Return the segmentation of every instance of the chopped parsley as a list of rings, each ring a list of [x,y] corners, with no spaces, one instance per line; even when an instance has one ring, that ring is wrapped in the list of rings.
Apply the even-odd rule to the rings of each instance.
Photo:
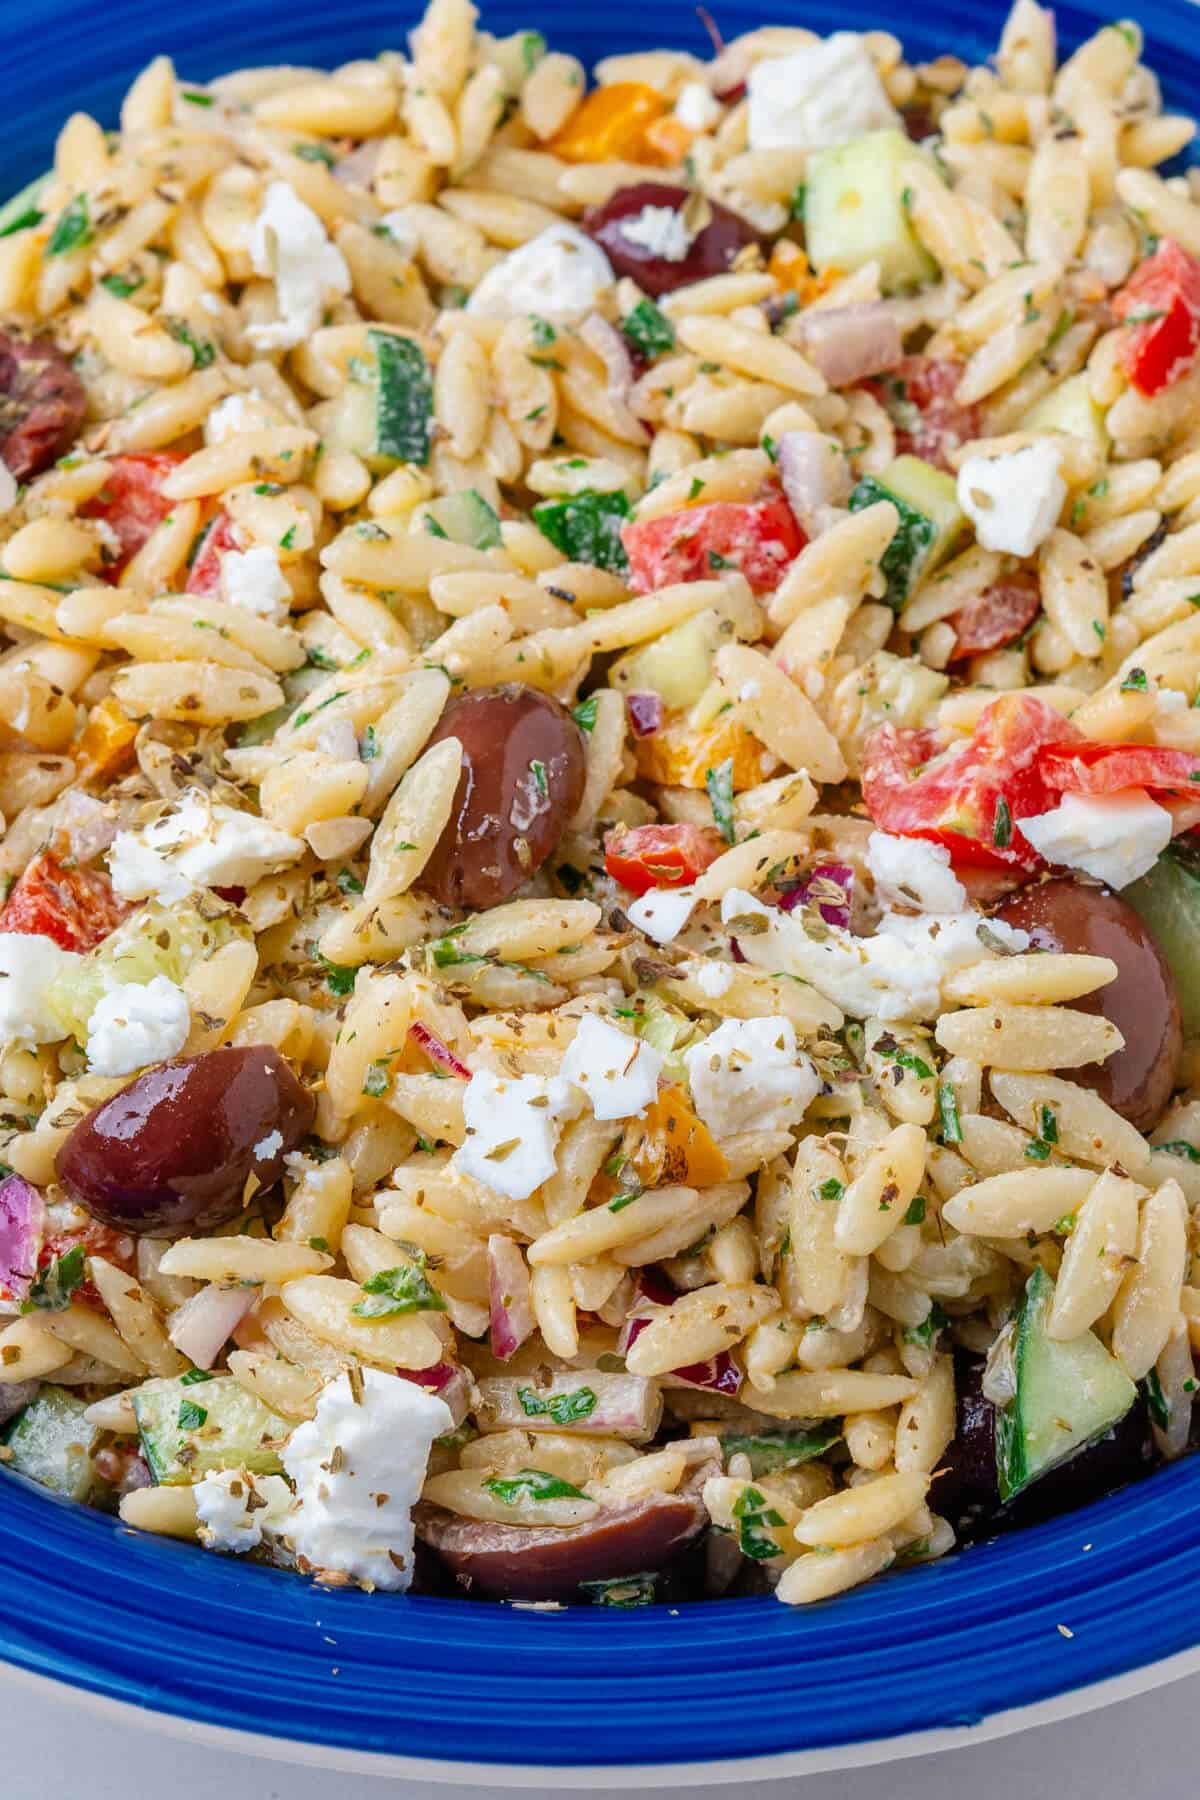
[[[180,1405],[178,1415],[178,1426],[180,1430],[191,1431],[200,1429],[207,1421],[208,1413],[207,1409],[190,1400],[184,1400]]]
[[[124,275],[117,273],[112,273],[101,277],[100,285],[116,297],[122,299],[128,298],[144,285],[144,277],[139,273]]]
[[[384,1057],[374,1060],[369,1064],[363,1083],[362,1092],[370,1097],[379,1098],[386,1094],[390,1085],[390,1058]]]
[[[169,318],[164,321],[171,336],[186,347],[191,353],[193,360],[193,368],[197,370],[207,368],[213,363],[216,353],[214,345],[210,341],[197,337],[185,320],[177,318]]]
[[[731,845],[736,841],[733,780],[733,760],[732,755],[716,766],[706,769],[705,783],[716,827],[725,843]]]
[[[530,321],[531,336],[536,347],[544,349],[556,342],[558,334],[555,328],[549,321],[536,315],[530,314]]]
[[[1148,692],[1148,683],[1147,676],[1144,670],[1140,668],[1132,668],[1119,686],[1121,692]]]
[[[350,1308],[351,1316],[368,1320],[380,1320],[422,1311],[446,1312],[446,1302],[429,1281],[425,1271],[427,1261],[423,1252],[418,1252],[416,1262],[380,1271],[361,1284],[364,1297]]]
[[[82,1245],[78,1245],[52,1260],[37,1273],[21,1306],[22,1314],[37,1310],[62,1311],[68,1307],[75,1292],[84,1280],[86,1252]]]
[[[903,1223],[909,1225],[918,1225],[924,1222],[927,1210],[927,1201],[925,1195],[917,1194],[911,1200],[904,1216]]]
[[[333,170],[335,158],[332,152],[326,145],[318,143],[297,143],[292,146],[293,154],[305,161],[322,164],[328,169]]]
[[[844,1192],[844,1184],[835,1177],[829,1177],[814,1188],[814,1193],[817,1198],[823,1201],[840,1201]]]
[[[353,990],[357,971],[354,967],[334,964],[323,957],[319,958],[327,986],[331,993],[339,998],[348,996]]]
[[[765,1528],[781,1528],[786,1522],[776,1509],[768,1507],[765,1496],[754,1486],[746,1486],[732,1506],[732,1515],[738,1523],[738,1545],[743,1554],[754,1560],[769,1560],[781,1555],[781,1547]]]
[[[956,1096],[951,1086],[947,1083],[941,1083],[938,1089],[938,1108],[942,1139],[945,1144],[956,1144],[962,1142],[963,1137]]]
[[[1165,1141],[1159,1144],[1151,1144],[1151,1150],[1159,1150],[1183,1158],[1191,1162],[1200,1164],[1200,1150],[1185,1140],[1180,1139]]]
[[[1012,837],[1012,820],[1010,808],[1004,797],[1000,795],[996,802],[993,827],[993,844],[999,848],[1005,848],[1010,845]]]
[[[180,1377],[180,1385],[185,1387],[210,1381],[214,1378],[210,1371],[193,1367]]]
[[[590,734],[594,728],[596,722],[598,705],[597,696],[593,694],[581,702],[572,709],[572,718],[583,732]]]
[[[484,1481],[483,1488],[505,1505],[514,1506],[524,1500],[543,1502],[558,1499],[587,1499],[582,1491],[568,1482],[544,1471],[525,1469],[510,1478],[494,1477]]]
[[[523,1413],[528,1417],[548,1416],[557,1425],[566,1425],[590,1417],[598,1403],[594,1389],[585,1386],[567,1393],[553,1395],[548,1401],[536,1394],[532,1388],[520,1385],[516,1391]]]
[[[87,196],[79,195],[70,201],[59,215],[46,247],[45,255],[49,257],[65,254],[90,244],[93,239]]]
[[[642,299],[621,322],[621,329],[629,342],[646,356],[651,357],[674,348],[676,341],[675,330],[669,318],[649,299]]]

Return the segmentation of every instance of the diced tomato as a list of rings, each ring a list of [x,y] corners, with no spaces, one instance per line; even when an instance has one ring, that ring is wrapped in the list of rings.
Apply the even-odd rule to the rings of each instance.
[[[104,578],[114,583],[125,567],[171,510],[172,502],[161,493],[161,484],[184,459],[183,452],[161,452],[157,453],[119,455],[111,458],[108,476],[100,493],[79,510],[82,516],[103,521],[116,535],[121,549],[104,567]]]
[[[1077,730],[1043,700],[1027,692],[1001,695],[981,717],[970,740],[939,753],[933,732],[882,725],[870,736],[864,750],[862,784],[864,802],[873,821],[889,833],[920,837],[946,845],[957,864],[1035,870],[1045,866],[1019,830],[1019,820],[1050,809],[1058,797],[1044,775],[1043,764],[1048,747],[1068,747],[1083,740]]]
[[[953,660],[1002,648],[1018,639],[1036,617],[1041,605],[1040,583],[1031,572],[1020,571],[992,585],[966,603],[949,621],[956,633]]]
[[[887,374],[862,384],[880,401],[896,428],[896,454],[911,454],[949,473],[951,452],[980,435],[981,417],[978,406],[960,404],[954,397],[965,366],[954,359],[909,355]]]
[[[608,833],[605,842],[605,865],[608,875],[639,896],[655,887],[689,886],[722,852],[724,846],[717,832],[688,824],[646,825],[627,830],[619,826]]]
[[[757,594],[774,590],[807,541],[786,500],[780,493],[749,503],[718,502],[694,507],[624,526],[621,537],[630,561],[630,587],[641,594],[674,584],[713,578],[729,568],[740,571]]]
[[[1111,745],[1093,742],[1045,750],[1041,760],[1042,773],[1050,789],[1098,796],[1131,787],[1195,795],[1200,781],[1200,755],[1180,750],[1131,744]]]
[[[214,519],[202,538],[190,569],[184,591],[192,595],[208,598],[219,595],[221,563],[225,554],[238,548],[232,521],[223,511]]]
[[[1180,379],[1191,368],[1200,349],[1200,263],[1172,239],[1163,239],[1155,253],[1143,262],[1112,301],[1113,312],[1126,326],[1119,352],[1120,364],[1135,390],[1149,397]]]
[[[49,1233],[43,1242],[38,1259],[39,1271],[82,1245],[87,1256],[98,1256],[132,1275],[136,1269],[136,1240],[128,1234],[118,1232],[94,1219],[77,1228]],[[85,1280],[73,1292],[71,1299],[101,1312],[106,1310],[98,1292],[90,1280]]]
[[[42,852],[29,864],[14,887],[0,915],[0,931],[47,936],[64,949],[85,953],[98,945],[132,910],[116,897],[109,876],[99,869],[67,866],[47,850]]]

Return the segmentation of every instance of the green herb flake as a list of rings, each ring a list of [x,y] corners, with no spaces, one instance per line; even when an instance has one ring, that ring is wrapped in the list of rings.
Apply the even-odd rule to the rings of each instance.
[[[618,1213],[623,1210],[639,1197],[640,1190],[634,1190],[616,1197],[608,1203],[608,1210],[613,1213]]]
[[[919,1225],[924,1222],[927,1211],[927,1201],[925,1196],[921,1194],[916,1194],[911,1201],[904,1216],[903,1223],[909,1225]]]
[[[506,1505],[513,1506],[524,1500],[543,1502],[559,1499],[586,1499],[586,1495],[578,1488],[566,1481],[544,1471],[526,1469],[509,1478],[494,1477],[483,1482],[484,1489]]]
[[[736,841],[733,780],[733,760],[732,755],[713,768],[706,769],[705,783],[716,827],[725,843],[731,845]]]
[[[368,725],[364,731],[360,745],[360,757],[362,761],[369,762],[377,759],[380,753],[380,748],[374,726]]]
[[[180,1403],[178,1415],[178,1428],[183,1431],[194,1431],[199,1429],[207,1422],[208,1410],[192,1401],[186,1400]]]
[[[87,196],[79,195],[70,201],[59,215],[45,249],[46,257],[62,255],[90,244],[94,235],[91,224]]]
[[[84,1280],[86,1252],[82,1245],[78,1245],[52,1260],[36,1274],[21,1305],[22,1313],[44,1310],[56,1312],[66,1310],[75,1292]]]
[[[417,1261],[378,1272],[361,1285],[364,1298],[351,1306],[351,1316],[366,1320],[380,1320],[425,1311],[446,1312],[446,1302],[429,1281],[425,1272],[426,1260],[424,1253],[419,1251]]]
[[[349,996],[353,990],[357,971],[354,967],[334,964],[321,956],[320,961],[327,987],[333,995],[340,998]]]
[[[337,887],[342,894],[349,896],[363,895],[364,890],[364,883],[349,868],[343,867],[337,874],[335,878]]]
[[[599,1403],[593,1389],[585,1386],[567,1393],[553,1395],[545,1400],[529,1387],[517,1387],[517,1398],[526,1417],[548,1416],[556,1425],[564,1426],[590,1417]]]
[[[1151,1369],[1141,1384],[1152,1423],[1162,1430],[1168,1429],[1170,1422],[1170,1409],[1162,1389],[1161,1382],[1156,1370]]]
[[[572,717],[579,728],[588,735],[593,731],[597,719],[598,701],[597,696],[593,694],[572,708]]]
[[[1152,1150],[1162,1151],[1200,1165],[1200,1150],[1185,1140],[1177,1139],[1151,1145]]]
[[[996,803],[993,826],[993,844],[999,848],[1006,848],[1011,844],[1013,826],[1010,808],[1004,797],[999,796]]]
[[[529,766],[530,773],[538,796],[543,800],[548,797],[548,778],[545,763],[537,759],[532,759]]]
[[[186,321],[179,318],[168,318],[164,321],[171,336],[186,347],[192,355],[194,369],[198,370],[208,367],[213,363],[216,353],[214,345],[209,340],[198,338]]]
[[[767,1532],[766,1527],[781,1528],[786,1522],[776,1509],[768,1507],[765,1496],[754,1486],[746,1486],[732,1506],[732,1515],[738,1523],[738,1544],[742,1553],[753,1560],[763,1561],[773,1559],[781,1554],[781,1545]]]
[[[139,273],[128,275],[113,273],[101,277],[100,284],[109,292],[119,299],[127,299],[144,285],[145,278]]]
[[[834,1177],[830,1177],[815,1186],[814,1193],[818,1199],[824,1201],[840,1201],[845,1190],[844,1185],[840,1180]]]
[[[370,1097],[379,1098],[387,1093],[391,1079],[389,1058],[385,1057],[371,1061],[365,1074],[362,1092]]]
[[[938,1090],[938,1103],[939,1119],[943,1143],[948,1145],[962,1143],[963,1136],[956,1095],[949,1083],[940,1083]]]
[[[530,314],[530,328],[532,340],[537,348],[544,349],[556,342],[558,334],[556,329],[549,321],[536,315]]]
[[[180,96],[183,101],[195,106],[207,108],[212,107],[215,103],[214,96],[196,90],[180,89]]]
[[[292,146],[292,153],[304,161],[323,164],[326,168],[332,170],[336,160],[332,152],[326,145],[318,143],[297,143]]]
[[[903,1333],[903,1341],[924,1348],[931,1348],[937,1337],[949,1322],[948,1316],[935,1299],[926,1319],[918,1326],[906,1328]]]
[[[1147,676],[1144,670],[1140,668],[1132,668],[1120,684],[1120,692],[1148,692],[1148,683]]]
[[[210,1371],[193,1367],[180,1377],[180,1385],[186,1387],[207,1382],[214,1378]]]
[[[676,334],[671,321],[651,299],[642,299],[621,321],[621,330],[630,343],[649,358],[675,348]]]

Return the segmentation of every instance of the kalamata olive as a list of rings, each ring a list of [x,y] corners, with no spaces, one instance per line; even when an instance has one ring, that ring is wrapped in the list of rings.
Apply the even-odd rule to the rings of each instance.
[[[49,336],[25,337],[12,332],[0,332],[0,458],[19,482],[44,470],[71,447],[84,417],[86,399],[83,385],[70,363]]]
[[[1111,984],[1070,1003],[1074,1008],[1104,1015],[1122,1032],[1125,1047],[1103,1062],[1065,1072],[1068,1078],[1090,1087],[1137,1129],[1147,1132],[1161,1116],[1179,1076],[1183,1040],[1179,996],[1171,970],[1148,928],[1130,906],[1106,888],[1087,886],[1068,879],[1057,879],[1025,887],[1003,903],[997,916],[1028,933],[1037,949],[1107,957],[1117,964],[1118,975]]]
[[[1152,1471],[1157,1459],[1144,1403],[1141,1398],[1113,1429],[1046,1473],[1008,1505],[1000,1505],[995,1452],[995,1408],[982,1392],[985,1358],[956,1354],[957,1423],[955,1435],[939,1465],[931,1496],[933,1508],[949,1520],[963,1543],[1035,1524],[1095,1501]]]
[[[97,1218],[126,1232],[159,1234],[210,1228],[234,1218],[250,1195],[274,1184],[283,1174],[284,1160],[311,1128],[316,1104],[271,1045],[221,1049],[153,1067],[76,1124],[57,1156],[57,1173],[68,1194]]]
[[[503,902],[533,875],[559,842],[582,797],[587,763],[582,733],[570,715],[554,698],[516,683],[466,693],[447,707],[429,744],[455,736],[463,748],[463,766],[450,818],[422,875],[420,885],[444,905],[481,909]]]
[[[727,272],[735,256],[745,245],[761,241],[754,227],[731,210],[684,187],[662,182],[645,182],[617,190],[605,203],[589,209],[582,221],[582,229],[602,247],[617,274],[632,277],[645,292],[656,297],[705,278]],[[679,227],[689,240],[682,256],[666,255],[627,231],[633,220],[647,208],[664,209],[681,216]],[[682,243],[669,246],[671,250],[684,247]]]
[[[523,1600],[579,1600],[580,1584],[660,1570],[680,1555],[693,1542],[708,1521],[705,1510],[696,1495],[680,1492],[672,1494],[655,1493],[604,1511],[586,1523],[569,1528],[523,1527],[465,1519],[424,1502],[413,1513],[418,1537],[435,1550],[463,1586],[488,1598]]]

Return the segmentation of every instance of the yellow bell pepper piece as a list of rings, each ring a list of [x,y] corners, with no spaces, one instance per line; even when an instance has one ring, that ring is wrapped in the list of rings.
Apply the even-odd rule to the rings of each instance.
[[[665,167],[674,167],[682,164],[697,134],[672,114],[654,120],[645,130],[644,137],[643,160]]]
[[[657,91],[645,83],[621,82],[598,88],[588,95],[563,128],[546,146],[553,155],[572,163],[586,163],[613,160],[640,160],[644,153],[646,128],[668,111],[668,103]]]
[[[137,722],[127,717],[113,698],[107,697],[93,708],[73,751],[81,781],[108,780],[133,762],[133,745],[139,728]]]
[[[702,1188],[723,1180],[728,1174],[728,1161],[691,1107],[684,1091],[675,1085],[662,1088],[642,1119],[629,1128],[638,1135],[626,1146],[631,1166],[644,1188],[675,1184]]]
[[[657,732],[637,740],[634,747],[639,778],[660,784],[704,790],[706,773],[732,757],[733,788],[736,793],[755,786],[771,774],[779,764],[762,743],[737,718],[720,717],[706,728],[698,731],[691,715],[685,714],[667,720]]]

